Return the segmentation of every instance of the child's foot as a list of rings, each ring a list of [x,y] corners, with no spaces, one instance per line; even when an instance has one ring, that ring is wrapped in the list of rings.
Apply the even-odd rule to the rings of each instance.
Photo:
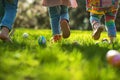
[[[12,41],[9,36],[9,29],[5,27],[3,27],[0,33],[0,39],[3,41],[8,42],[12,42]]]
[[[92,37],[94,40],[98,40],[100,37],[102,31],[104,30],[104,26],[102,25],[99,26],[95,29],[93,31]]]
[[[62,37],[60,34],[58,34],[54,35],[51,39],[51,41],[52,43],[61,41]]]
[[[64,38],[68,38],[70,35],[70,28],[68,23],[67,20],[63,19],[64,20],[61,20],[60,24],[62,32],[62,37]]]

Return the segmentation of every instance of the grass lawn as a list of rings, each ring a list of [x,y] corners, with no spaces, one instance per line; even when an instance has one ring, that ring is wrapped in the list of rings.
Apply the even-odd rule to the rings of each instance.
[[[120,80],[119,75],[120,77],[120,69],[114,67],[108,64],[106,60],[106,54],[109,50],[114,49],[120,51],[120,34],[118,31],[117,36],[118,34],[117,42],[114,46],[106,43],[101,42],[102,38],[107,37],[107,33],[103,32],[100,39],[98,44],[94,44],[97,43],[91,37],[91,33],[93,32],[89,31],[71,30],[71,35],[68,39],[64,39],[61,42],[53,44],[50,43],[51,34],[51,30],[42,30],[22,29],[16,29],[14,34],[12,37],[13,43],[5,43],[1,41],[0,42],[0,80]],[[41,47],[38,43],[38,37],[40,36],[43,35],[46,39],[47,40],[46,47]],[[29,36],[28,38],[23,38],[22,33],[26,32],[30,35]],[[75,44],[78,43],[80,44]]]

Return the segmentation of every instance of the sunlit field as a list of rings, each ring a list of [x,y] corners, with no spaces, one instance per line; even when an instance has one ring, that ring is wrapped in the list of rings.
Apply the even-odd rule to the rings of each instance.
[[[71,30],[71,35],[68,39],[64,39],[60,42],[54,44],[50,42],[51,35],[51,31],[49,30],[43,30],[23,29],[15,29],[14,33],[11,37],[13,41],[13,43],[7,43],[0,41],[0,80],[120,80],[120,69],[112,66],[107,63],[106,58],[106,54],[109,50],[114,49],[118,51],[120,51],[120,34],[118,31],[117,36],[117,42],[113,45],[111,45],[107,43],[102,41],[103,38],[107,38],[107,33],[103,32],[99,41],[94,41],[91,37],[92,32],[91,31]],[[43,36],[46,38],[47,42],[46,41],[46,46],[43,46],[38,44],[38,40],[39,36]],[[29,34],[28,38],[25,38],[21,35],[25,32]],[[95,43],[98,42],[97,44]]]

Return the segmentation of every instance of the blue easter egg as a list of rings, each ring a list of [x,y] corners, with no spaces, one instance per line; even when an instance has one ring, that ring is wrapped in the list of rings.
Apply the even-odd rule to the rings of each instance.
[[[46,38],[44,36],[40,36],[38,39],[38,44],[41,45],[46,45]]]

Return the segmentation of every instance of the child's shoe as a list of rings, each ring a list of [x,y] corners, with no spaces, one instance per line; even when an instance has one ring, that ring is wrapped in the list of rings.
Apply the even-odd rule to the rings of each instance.
[[[51,39],[51,41],[52,43],[61,41],[62,37],[60,34],[58,34],[54,35]]]
[[[70,28],[67,20],[63,19],[63,21],[62,19],[60,23],[62,34],[63,39],[64,38],[68,38],[70,35]]]
[[[0,39],[7,42],[12,42],[12,41],[9,36],[9,29],[5,27],[2,27],[2,29],[0,33]]]
[[[92,37],[94,40],[98,40],[100,37],[101,33],[104,29],[104,26],[102,25],[97,26],[95,29],[94,27]]]

